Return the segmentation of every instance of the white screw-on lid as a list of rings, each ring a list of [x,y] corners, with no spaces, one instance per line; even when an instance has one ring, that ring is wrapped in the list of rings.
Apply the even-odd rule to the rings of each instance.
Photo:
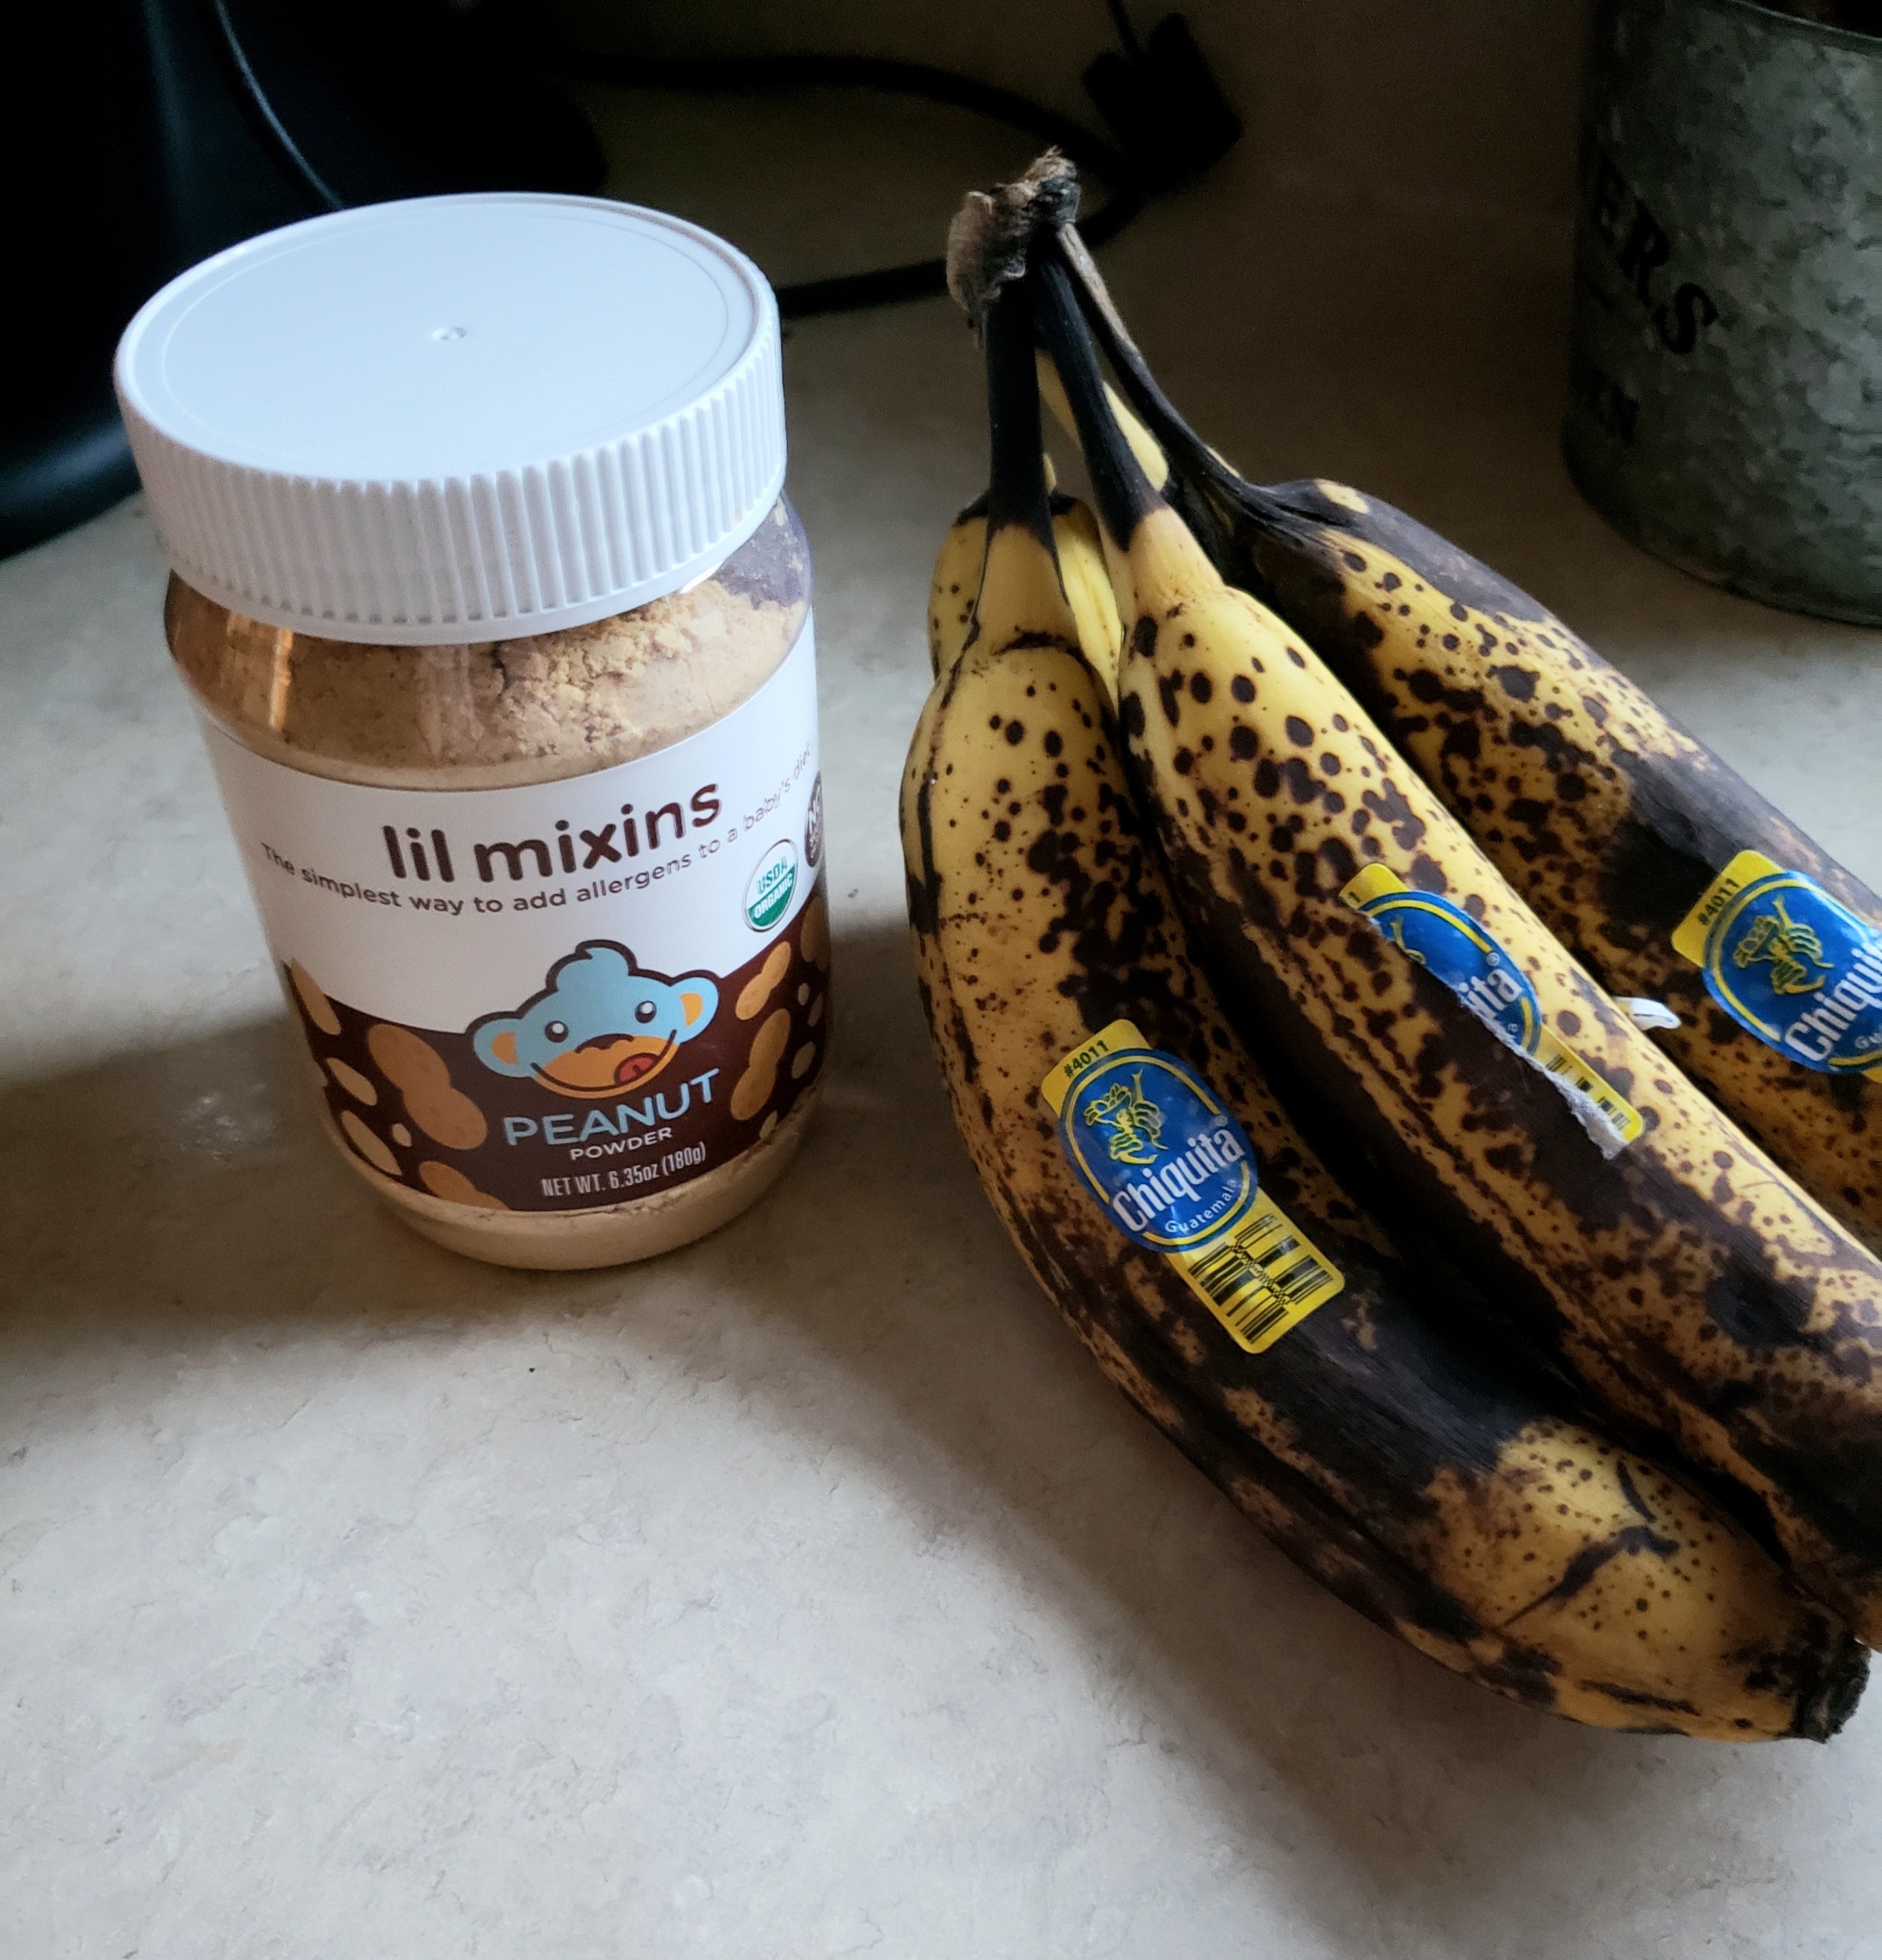
[[[158,530],[177,574],[228,608],[269,623],[344,639],[415,644],[512,637],[583,623],[643,604],[712,569],[754,532],[781,491],[786,450],[776,302],[758,268],[710,233],[664,215],[596,199],[479,193],[364,207],[296,224],[236,246],[183,274],[144,305],[122,338],[115,369],[119,402]]]

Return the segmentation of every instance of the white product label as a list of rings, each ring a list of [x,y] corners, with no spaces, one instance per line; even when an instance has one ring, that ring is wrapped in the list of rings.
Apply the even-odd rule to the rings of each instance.
[[[537,1211],[590,1208],[672,1188],[726,1162],[769,1133],[816,1075],[828,1033],[828,947],[813,636],[808,624],[785,663],[753,696],[720,722],[650,756],[592,774],[542,784],[488,791],[390,791],[334,781],[258,756],[209,724],[209,748],[269,940],[318,1065],[330,1114],[352,1150],[383,1174],[436,1196],[481,1206]]]

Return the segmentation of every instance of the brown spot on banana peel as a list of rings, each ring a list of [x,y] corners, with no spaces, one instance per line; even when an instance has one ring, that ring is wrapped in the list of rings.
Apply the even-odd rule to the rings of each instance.
[[[1444,1215],[1454,1222],[1449,1236],[1529,1343],[1572,1375],[1597,1382],[1613,1404],[1643,1423],[1658,1427],[1669,1398],[1688,1403],[1728,1433],[1733,1447],[1776,1484],[1804,1518],[1867,1561],[1882,1556],[1881,1427],[1873,1413],[1854,1423],[1810,1392],[1707,1376],[1680,1364],[1660,1341],[1644,1335],[1621,1341],[1611,1354],[1592,1351],[1561,1309],[1560,1300],[1611,1278],[1596,1258],[1557,1273],[1558,1286],[1545,1287],[1508,1243],[1474,1217],[1456,1217],[1458,1187],[1469,1187],[1486,1209],[1496,1200],[1480,1138],[1501,1134],[1515,1139],[1499,1165],[1505,1176],[1532,1176],[1548,1164],[1550,1188],[1594,1240],[1629,1225],[1641,1233],[1665,1232],[1690,1261],[1695,1247],[1715,1248],[1705,1299],[1714,1324],[1744,1345],[1769,1351],[1788,1346],[1828,1355],[1832,1368],[1863,1376],[1869,1363],[1868,1331],[1840,1314],[1826,1337],[1809,1325],[1814,1295],[1776,1273],[1766,1239],[1679,1184],[1664,1194],[1642,1188],[1629,1153],[1607,1165],[1591,1147],[1566,1103],[1420,969],[1406,974],[1424,1032],[1413,1058],[1400,1053],[1394,1020],[1335,1015],[1330,1042],[1257,961],[1222,959],[1225,999],[1244,1004],[1244,1020],[1305,1060],[1315,1096],[1365,1135],[1384,1189],[1397,1194],[1389,1223],[1398,1230],[1412,1217]],[[1357,1044],[1416,1066],[1426,1100],[1435,1102],[1439,1077],[1451,1074],[1466,1083],[1473,1134],[1454,1139],[1429,1115],[1419,1150],[1378,1125],[1375,1106],[1333,1050]],[[1233,944],[1245,913],[1266,914],[1276,932],[1294,938],[1298,920],[1283,921],[1265,885],[1245,861],[1235,900],[1225,900],[1210,880],[1207,864],[1178,844],[1170,857],[1190,907],[1216,947]],[[1740,1507],[1767,1542],[1778,1536],[1772,1520],[1742,1494]],[[1357,918],[1333,921],[1330,932],[1372,936]],[[1772,1416],[1789,1412],[1788,1436],[1770,1433]],[[1449,1182],[1434,1169],[1435,1158],[1451,1160]]]
[[[1721,1669],[1739,1671],[1741,1691],[1758,1694],[1802,1663],[1807,1673],[1795,1733],[1818,1734],[1840,1723],[1861,1688],[1860,1670],[1832,1669],[1826,1678],[1812,1675],[1810,1660],[1824,1627],[1799,1624],[1791,1642],[1769,1653],[1757,1632],[1774,1608],[1765,1577],[1747,1575],[1702,1525],[1695,1532],[1677,1483],[1656,1465],[1632,1463],[1619,1450],[1590,1465],[1563,1455],[1560,1431],[1540,1424],[1506,1449],[1499,1479],[1468,1491],[1445,1478],[1437,1492],[1448,1535],[1436,1548],[1440,1572],[1450,1545],[1469,1548],[1488,1538],[1521,1541],[1532,1522],[1531,1504],[1564,1505],[1585,1515],[1590,1538],[1553,1583],[1508,1599],[1499,1631],[1522,1631],[1547,1651],[1559,1653],[1570,1641],[1566,1627],[1641,1628],[1652,1620],[1658,1637],[1677,1637],[1677,1630],[1715,1624]],[[1645,1684],[1582,1675],[1559,1683],[1558,1700],[1572,1713],[1578,1694],[1690,1718],[1696,1712],[1691,1697],[1648,1688]],[[1602,1523],[1629,1513],[1643,1514],[1601,1536]],[[1506,1568],[1516,1577],[1531,1569],[1513,1560]]]
[[[1510,1616],[1504,1626],[1512,1626],[1531,1614],[1576,1598],[1617,1558],[1647,1553],[1663,1560],[1681,1550],[1678,1541],[1663,1536],[1648,1525],[1638,1524],[1625,1527],[1577,1553],[1555,1583]]]
[[[1384,1520],[1382,1541],[1352,1496],[1335,1503],[1297,1465],[1301,1445],[1276,1450],[1262,1439],[1266,1419],[1244,1404],[1240,1420],[1225,1424],[1184,1384],[1143,1363],[1143,1332],[1117,1290],[1090,1287],[1091,1260],[1054,1246],[1054,1227],[1082,1234],[1087,1221],[1063,1217],[1017,1227],[1032,1246],[1028,1256],[1112,1378],[1285,1553],[1349,1604],[1431,1657],[1512,1699],[1602,1726],[1744,1739],[1756,1722],[1743,1712],[1766,1698],[1787,1710],[1783,1734],[1826,1739],[1852,1711],[1867,1673],[1863,1652],[1824,1616],[1794,1605],[1774,1570],[1731,1555],[1730,1531],[1716,1522],[1694,1529],[1690,1498],[1683,1525],[1624,1526],[1573,1556],[1559,1583],[1529,1608],[1540,1618],[1553,1608],[1554,1643],[1525,1638],[1516,1623],[1486,1627],[1433,1573],[1452,1559],[1468,1565],[1475,1551],[1494,1544],[1512,1572],[1527,1571],[1521,1548],[1537,1534],[1520,1514],[1521,1459],[1558,1457],[1569,1427],[1545,1419],[1515,1433],[1489,1472],[1477,1478],[1447,1468],[1429,1486],[1422,1554],[1407,1558],[1390,1551],[1394,1522]],[[1662,1621],[1674,1597],[1699,1616],[1702,1633],[1722,1613],[1731,1619],[1715,1676],[1683,1696],[1572,1671],[1563,1656],[1582,1637],[1598,1653],[1605,1628],[1619,1625],[1630,1640],[1642,1622],[1624,1612],[1645,1587],[1653,1595],[1652,1637],[1671,1641]],[[1604,1571],[1612,1577],[1608,1621],[1585,1596]],[[1776,1648],[1760,1635],[1773,1622],[1788,1629]],[[1458,1583],[1480,1591],[1478,1576],[1459,1570]],[[1716,1535],[1728,1548],[1722,1558],[1707,1538]],[[1661,1488],[1678,1504],[1675,1487],[1661,1476]]]
[[[1423,1557],[1399,1557],[1371,1530],[1351,1495],[1337,1504],[1297,1465],[1300,1445],[1271,1448],[1260,1432],[1270,1422],[1247,1397],[1226,1424],[1146,1349],[1140,1325],[1117,1290],[1079,1287],[1092,1262],[1065,1244],[1088,1235],[1089,1217],[1063,1212],[1018,1215],[1028,1262],[1060,1300],[1106,1372],[1288,1555],[1361,1612],[1435,1659],[1511,1698],[1604,1726],[1742,1738],[1751,1717],[1721,1715],[1693,1699],[1567,1671],[1560,1649],[1575,1637],[1565,1617],[1553,1647],[1476,1618],[1448,1586],[1432,1583],[1431,1569],[1496,1545],[1512,1573],[1527,1571],[1519,1548],[1541,1535],[1521,1515],[1525,1463],[1558,1459],[1571,1432],[1566,1424],[1533,1421],[1511,1437],[1491,1475],[1479,1479],[1446,1468],[1429,1488]],[[1770,1567],[1716,1557],[1688,1518],[1686,1527],[1626,1526],[1576,1554],[1546,1602],[1563,1614],[1617,1561],[1611,1624],[1647,1586],[1659,1615],[1676,1593],[1706,1622],[1720,1612],[1734,1616],[1713,1694],[1737,1709],[1769,1694],[1790,1711],[1783,1733],[1826,1737],[1847,1717],[1865,1675],[1860,1650],[1822,1616],[1785,1605],[1783,1584]],[[1583,1602],[1573,1613],[1598,1651],[1601,1607]],[[1760,1641],[1757,1628],[1772,1619],[1794,1623],[1776,1650]],[[1168,1284],[1167,1268],[1135,1252],[1152,1284]],[[1194,1306],[1172,1286],[1173,1314],[1194,1313]],[[1677,1487],[1661,1475],[1659,1487],[1677,1505]],[[1715,1523],[1711,1532],[1730,1545],[1730,1531]],[[1655,1636],[1668,1638],[1656,1615]]]
[[[1811,877],[1861,916],[1882,918],[1882,902],[1532,599],[1403,514],[1376,502],[1356,513],[1312,485],[1287,485],[1270,494],[1284,514],[1266,525],[1248,519],[1220,532],[1224,567],[1305,632],[1547,921],[1612,991],[1664,1000],[1682,1018],[1661,1044],[1766,1150],[1851,1229],[1882,1248],[1882,1156],[1865,1144],[1882,1112],[1882,1083],[1804,1070],[1714,1012],[1698,970],[1672,950],[1670,934],[1717,872],[1740,849],[1753,848]],[[1342,573],[1342,555],[1357,542],[1369,568],[1396,563],[1466,613],[1458,632],[1413,643],[1410,622],[1375,612]],[[1442,700],[1439,719],[1423,711]]]
[[[1286,528],[1299,534],[1323,529],[1333,533],[1328,549],[1364,557],[1367,546],[1380,555],[1353,570],[1423,581],[1450,602],[1484,615],[1501,614],[1551,630],[1556,624],[1539,603],[1480,561],[1390,504],[1368,498],[1362,511],[1327,494],[1334,487],[1311,479],[1265,487],[1258,495],[1279,513],[1299,521]]]
[[[965,854],[965,876],[995,893],[1031,892],[1013,921],[983,899],[954,925],[947,864],[935,867],[938,928],[917,939],[937,1044],[969,1152],[1028,1264],[1086,1336],[1099,1325],[1113,1349],[1112,1373],[1168,1428],[1171,1409],[1188,1414],[1178,1443],[1297,1559],[1353,1604],[1418,1646],[1501,1692],[1613,1726],[1644,1726],[1641,1704],[1569,1683],[1572,1708],[1556,1693],[1563,1662],[1534,1643],[1498,1633],[1388,1546],[1430,1516],[1438,1459],[1466,1485],[1494,1472],[1459,1465],[1460,1454],[1479,1464],[1520,1434],[1534,1410],[1473,1356],[1453,1357],[1439,1334],[1407,1328],[1377,1274],[1385,1269],[1346,1200],[1283,1126],[1197,982],[1120,784],[1107,800],[1091,794],[1079,822],[1041,822],[1046,776],[1029,743],[1000,755],[1022,809],[1006,844]],[[1133,1013],[1155,1039],[1187,1055],[1251,1123],[1270,1189],[1350,1272],[1348,1290],[1257,1361],[1242,1355],[1165,1264],[1119,1241],[1071,1179],[1035,1092],[1038,1079],[1057,1055],[1121,1011]],[[1678,1724],[1703,1733],[1766,1733],[1815,1721],[1802,1705],[1823,1690],[1811,1679],[1807,1695],[1760,1700],[1754,1717]],[[953,1000],[982,1044],[978,1095],[958,1073],[958,1037],[936,1004]],[[999,949],[1032,941],[1044,911],[1057,928],[1058,953],[1009,965]],[[1006,975],[997,992],[945,973],[950,947],[974,969]],[[1817,1656],[1824,1680],[1848,1669],[1847,1642],[1828,1633]],[[1093,779],[1116,771],[1101,727],[1095,752],[1079,760]],[[1109,961],[1132,949],[1124,972],[1091,974],[1067,953]],[[1775,1651],[1797,1644],[1794,1608],[1772,1620]],[[1473,1371],[1486,1379],[1487,1408],[1468,1392]],[[917,774],[939,795],[943,779],[932,767]],[[949,822],[931,817],[928,832],[939,846]],[[904,802],[904,841],[917,830]]]
[[[1737,1175],[1733,1206],[1721,1209],[1652,1135],[1604,1166],[1555,1091],[1409,962],[1362,1020],[1342,1006],[1343,936],[1366,929],[1322,886],[1296,879],[1285,908],[1266,864],[1213,829],[1188,779],[1165,793],[1147,757],[1138,772],[1156,796],[1165,850],[1188,909],[1213,945],[1243,1023],[1286,1029],[1321,1096],[1340,1109],[1411,1200],[1451,1218],[1488,1282],[1536,1338],[1622,1413],[1662,1429],[1695,1459],[1736,1476],[1750,1516],[1760,1510],[1814,1585],[1882,1635],[1882,1395],[1863,1392],[1877,1342],[1862,1314],[1882,1290],[1882,1272],[1687,1090],[1671,1094],[1671,1074],[1565,959],[1553,978],[1602,1029],[1591,1058],[1613,1078],[1624,1072],[1650,1125],[1677,1112],[1680,1137],[1705,1133],[1724,1141]],[[1210,786],[1260,807],[1260,784],[1218,747]],[[1469,845],[1437,819],[1448,862],[1473,862]],[[1159,638],[1155,658],[1164,671],[1197,663]],[[1276,978],[1278,961],[1315,1004],[1310,1015]],[[1645,1066],[1616,1065],[1613,1051],[1639,1052]],[[1169,742],[1195,740],[1181,715]]]

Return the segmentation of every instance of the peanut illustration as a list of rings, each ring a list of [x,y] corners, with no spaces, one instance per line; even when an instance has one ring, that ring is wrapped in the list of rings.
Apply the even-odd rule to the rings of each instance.
[[[303,966],[297,961],[291,963],[288,968],[289,978],[310,1021],[321,1031],[331,1036],[339,1036],[342,1026],[328,997]]]
[[[790,963],[790,950],[787,943],[781,938],[771,950],[761,969],[748,982],[738,996],[734,1010],[740,1020],[751,1020],[758,1014],[784,976]]]
[[[355,1100],[369,1107],[377,1104],[380,1097],[377,1087],[368,1077],[342,1059],[329,1057],[326,1065],[337,1084]]]
[[[506,1211],[510,1208],[501,1200],[478,1189],[468,1177],[454,1166],[434,1160],[421,1161],[417,1169],[418,1176],[427,1188],[440,1198],[486,1209]]]
[[[800,934],[800,948],[804,957],[820,968],[828,968],[830,953],[828,907],[821,890],[811,900],[804,909]]]
[[[400,1175],[398,1160],[386,1144],[363,1122],[356,1113],[350,1109],[342,1112],[339,1119],[341,1128],[356,1150],[366,1161],[388,1177],[396,1178]]]
[[[366,1041],[371,1058],[389,1080],[402,1093],[406,1112],[420,1131],[447,1147],[463,1150],[475,1147],[484,1141],[488,1128],[483,1113],[471,1099],[452,1086],[448,1066],[434,1049],[413,1030],[393,1024],[379,1023],[370,1030]]]
[[[790,1018],[788,1010],[780,1008],[764,1022],[754,1041],[748,1066],[733,1090],[730,1106],[735,1118],[745,1122],[758,1112],[769,1099],[775,1085],[777,1068],[789,1039]]]

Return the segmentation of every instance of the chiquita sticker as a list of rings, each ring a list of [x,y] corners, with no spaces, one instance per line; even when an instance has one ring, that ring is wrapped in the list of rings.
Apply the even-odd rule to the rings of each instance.
[[[1610,1156],[1639,1138],[1645,1127],[1639,1112],[1546,1023],[1534,986],[1506,950],[1466,910],[1445,897],[1413,889],[1385,866],[1366,866],[1343,889],[1341,897],[1415,963],[1427,969],[1511,1048],[1544,1074],[1565,1096],[1603,1153]]]
[[[1344,1287],[1343,1277],[1259,1187],[1255,1157],[1245,1133],[1208,1086],[1178,1058],[1150,1047],[1132,1023],[1114,1022],[1059,1061],[1041,1085],[1041,1093],[1058,1120],[1060,1147],[1082,1182],[1120,1231],[1140,1246],[1162,1254],[1243,1350],[1260,1354]]]
[[[1820,1072],[1882,1074],[1882,931],[1839,904],[1805,875],[1782,868],[1757,852],[1745,851],[1732,859],[1673,936],[1675,949],[1699,966],[1712,998],[1741,1026],[1791,1060]]]
[[[1442,896],[1410,888],[1382,867],[1372,865],[1351,881],[1343,896],[1413,960],[1428,969],[1480,1018],[1495,1026],[1510,1044],[1528,1055],[1534,1056],[1544,1026],[1538,996],[1527,975],[1493,937],[1462,908]]]
[[[1192,1248],[1232,1229],[1251,1204],[1257,1188],[1253,1153],[1239,1126],[1196,1076],[1174,1056],[1143,1048],[1102,1058],[1076,1080],[1059,1112],[1060,1136],[1066,1155],[1121,1230],[1141,1246],[1165,1252]]]

